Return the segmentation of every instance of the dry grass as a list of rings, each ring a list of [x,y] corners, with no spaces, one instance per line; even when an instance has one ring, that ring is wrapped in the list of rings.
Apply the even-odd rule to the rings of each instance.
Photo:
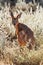
[[[7,39],[9,34],[12,34],[13,37],[15,34],[15,29],[13,25],[12,24],[11,17],[9,11],[10,6],[7,6],[5,3],[5,7],[0,6],[2,9],[1,11],[0,9],[0,65],[43,65],[43,9],[41,6],[40,9],[38,5],[37,8],[35,12],[34,13],[33,15],[32,10],[31,8],[29,13],[29,11],[27,12],[22,11],[20,8],[20,10],[16,9],[15,11],[13,7],[14,12],[13,10],[14,15],[16,15],[16,11],[18,11],[18,13],[22,12],[22,14],[19,20],[19,22],[23,23],[27,25],[29,27],[34,31],[34,35],[36,39],[36,44],[37,42],[36,49],[38,50],[33,49],[35,50],[28,51],[30,50],[26,47],[22,48],[20,52],[20,47],[17,42],[18,41],[13,40],[13,42],[11,42],[10,37],[8,41]]]

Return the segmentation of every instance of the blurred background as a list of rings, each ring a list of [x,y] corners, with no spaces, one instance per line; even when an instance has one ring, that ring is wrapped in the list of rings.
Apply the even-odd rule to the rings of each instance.
[[[9,2],[11,5],[14,5],[18,2],[24,2],[28,3],[31,2],[35,4],[35,3],[39,4],[38,3],[43,6],[43,0],[0,0],[0,3],[4,4],[6,1],[8,5]]]

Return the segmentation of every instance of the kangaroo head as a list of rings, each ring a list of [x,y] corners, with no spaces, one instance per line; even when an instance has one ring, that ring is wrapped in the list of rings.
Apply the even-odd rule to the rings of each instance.
[[[10,14],[12,18],[12,21],[13,25],[17,25],[15,24],[19,23],[18,20],[18,18],[20,18],[22,13],[18,14],[15,18],[14,16],[11,10],[10,9]]]

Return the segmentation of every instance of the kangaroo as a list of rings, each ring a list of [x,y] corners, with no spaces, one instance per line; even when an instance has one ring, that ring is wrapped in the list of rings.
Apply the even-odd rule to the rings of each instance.
[[[35,43],[35,39],[33,31],[26,25],[22,23],[19,23],[18,18],[20,18],[20,17],[22,13],[18,14],[17,17],[13,17],[15,16],[13,14],[11,10],[10,13],[10,14],[12,18],[12,23],[16,29],[16,31],[15,32],[18,40],[18,44],[21,46],[26,46],[27,42],[29,42],[30,39],[29,48],[30,49],[32,49],[34,47]]]

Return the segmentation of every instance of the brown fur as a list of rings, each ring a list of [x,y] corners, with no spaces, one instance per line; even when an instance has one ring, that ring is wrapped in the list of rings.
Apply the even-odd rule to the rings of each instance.
[[[16,18],[14,17],[12,12],[10,10],[10,14],[12,18],[12,23],[15,23],[12,25],[15,25],[17,38],[18,40],[19,45],[21,46],[25,46],[27,43],[27,41],[28,43],[30,38],[31,40],[29,44],[29,48],[32,49],[33,45],[34,47],[35,41],[34,34],[32,30],[27,26],[24,24],[18,22],[18,18],[22,15],[20,13]]]

